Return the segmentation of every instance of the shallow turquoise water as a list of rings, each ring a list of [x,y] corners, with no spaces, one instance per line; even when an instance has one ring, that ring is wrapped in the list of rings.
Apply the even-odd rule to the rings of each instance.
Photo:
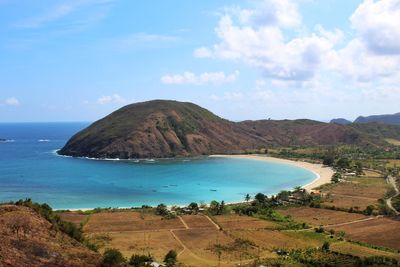
[[[57,156],[54,151],[62,147],[70,136],[88,124],[82,123],[38,123],[36,124],[0,124],[0,138],[15,140],[11,142],[0,142],[0,201],[6,201],[29,197],[38,202],[45,202],[58,209],[67,209],[105,207],[128,207],[145,205],[169,204],[187,204],[193,201],[207,203],[213,200],[229,202],[241,201],[247,193],[253,195],[259,192],[270,194],[299,185],[304,185],[315,179],[315,174],[304,169],[290,165],[243,159],[207,158],[184,160],[164,160],[135,162],[131,161],[101,161],[63,157]]]

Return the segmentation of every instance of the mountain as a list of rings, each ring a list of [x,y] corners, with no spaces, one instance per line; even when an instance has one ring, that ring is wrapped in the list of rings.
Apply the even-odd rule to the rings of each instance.
[[[71,138],[65,146],[58,152],[63,155],[80,156],[103,158],[141,158],[191,156],[216,153],[239,153],[246,148],[251,149],[258,145],[267,145],[268,141],[256,135],[250,133],[235,123],[225,120],[194,104],[174,101],[154,100],[125,106],[91,125]]]
[[[329,122],[331,123],[343,125],[351,124],[352,122],[346,119],[342,118],[335,118],[337,119],[333,119]]]
[[[376,115],[369,116],[365,117],[361,116],[357,118],[354,122],[355,123],[369,123],[373,122],[380,123],[396,125],[400,125],[400,113],[395,113],[397,114]]]
[[[319,145],[352,144],[363,145],[370,144],[375,146],[388,145],[382,136],[376,136],[382,132],[364,128],[307,120],[269,120],[245,121],[236,123],[221,118],[201,107],[192,103],[164,100],[154,100],[146,102],[132,104],[124,107],[99,120],[80,132],[74,135],[58,153],[62,155],[99,158],[154,158],[184,156],[193,156],[215,154],[241,153],[251,150],[280,146],[312,146]]]
[[[98,266],[101,255],[88,249],[79,242],[55,228],[52,224],[36,211],[28,207],[22,206],[4,204],[0,206],[0,234],[1,238],[0,253],[0,266],[83,266]]]

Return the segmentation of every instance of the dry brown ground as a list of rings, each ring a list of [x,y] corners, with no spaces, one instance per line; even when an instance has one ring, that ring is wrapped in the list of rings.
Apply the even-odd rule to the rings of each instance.
[[[89,250],[80,243],[65,234],[54,229],[49,221],[40,216],[30,208],[20,206],[8,205],[0,205],[0,266],[83,266],[97,266],[101,255]],[[17,235],[13,230],[16,225],[20,228]]]
[[[344,231],[349,239],[363,242],[374,245],[395,248],[400,250],[400,221],[395,219],[387,218],[376,218],[376,219],[344,225],[339,226],[335,226],[329,227],[339,231]]]
[[[182,218],[185,222],[189,228],[205,228],[216,229],[215,225],[210,222],[205,216],[201,215],[184,215],[186,216],[182,216]]]
[[[323,201],[323,205],[339,207],[348,209],[352,207],[357,209],[364,210],[369,205],[378,205],[378,199],[383,198],[390,188],[386,182],[385,179],[375,172],[367,171],[368,176],[356,177],[347,177],[345,181],[337,184],[333,184],[323,187],[322,192],[327,198]]]
[[[242,229],[274,229],[276,228],[276,224],[272,222],[258,219],[253,217],[248,216],[230,215],[226,215],[222,216],[216,216],[212,218],[217,222],[220,227],[225,230]]]
[[[120,211],[116,212],[103,212],[92,214],[87,224],[85,225],[84,230],[87,233],[97,233],[101,232],[106,233],[112,232],[133,231],[159,230],[180,229],[185,228],[179,218],[171,219],[163,219],[162,217],[147,213],[142,213],[134,211]]]
[[[163,231],[145,232],[129,232],[111,233],[108,235],[111,240],[106,247],[115,248],[119,249],[123,254],[129,257],[133,254],[149,254],[154,255],[157,259],[162,260],[169,250],[173,249],[179,253],[183,249],[182,247],[169,230],[161,230]]]
[[[88,216],[88,215],[80,213],[81,212],[61,212],[56,214],[65,221],[74,223],[74,224],[78,225],[82,222],[84,222]]]
[[[391,252],[380,250],[378,250],[371,248],[354,244],[347,242],[339,242],[331,244],[330,249],[332,251],[347,254],[351,251],[351,254],[356,256],[363,257],[380,256],[394,258],[398,260],[400,260],[400,254],[398,253]]]
[[[292,208],[281,210],[279,210],[280,214],[289,215],[297,221],[304,222],[310,224],[314,226],[324,225],[328,225],[344,223],[369,218],[366,216],[361,214],[338,211],[319,208],[300,207]]]
[[[134,254],[145,254],[149,253],[155,256],[158,261],[162,261],[165,254],[171,249],[177,250],[179,261],[190,266],[218,266],[218,255],[215,249],[217,244],[222,246],[221,255],[221,266],[231,266],[252,261],[259,256],[271,258],[276,257],[274,250],[280,248],[286,248],[291,249],[320,247],[327,238],[310,231],[277,231],[274,223],[247,216],[230,215],[216,216],[212,218],[224,230],[218,230],[204,215],[185,215],[181,217],[184,223],[179,218],[170,220],[162,220],[160,216],[132,211],[125,212],[103,212],[91,215],[84,230],[87,236],[102,245],[101,252],[106,248],[118,248],[127,258]],[[295,218],[311,219],[315,225],[334,223],[344,223],[369,217],[362,215],[322,209],[302,208],[283,210]],[[237,240],[245,240],[249,245],[244,248],[235,247]],[[322,219],[316,222],[312,219],[313,215]],[[357,253],[364,253],[361,248]],[[344,249],[342,246],[336,249]],[[189,228],[185,228],[185,223]]]

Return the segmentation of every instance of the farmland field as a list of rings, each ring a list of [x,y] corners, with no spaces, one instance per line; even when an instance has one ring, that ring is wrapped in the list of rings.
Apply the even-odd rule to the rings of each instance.
[[[349,224],[345,225],[335,226],[330,227],[336,231],[343,231],[346,233],[346,237],[352,240],[359,241],[378,246],[390,247],[393,248],[400,249],[400,221],[395,219],[385,218],[376,218],[376,219]]]
[[[367,216],[361,214],[338,211],[325,209],[304,207],[298,207],[294,208],[291,208],[278,211],[282,214],[292,216],[296,220],[301,222],[305,222],[314,226],[325,225],[331,225],[345,223],[357,220],[362,220],[368,218]]]
[[[190,266],[219,266],[230,266],[242,263],[251,263],[255,258],[274,259],[279,256],[274,252],[278,249],[295,249],[318,248],[325,242],[329,241],[332,245],[332,251],[355,254],[362,257],[372,255],[400,258],[399,253],[378,250],[332,238],[328,235],[316,233],[313,228],[298,231],[294,230],[279,230],[275,222],[260,219],[249,216],[242,216],[231,214],[208,217],[204,215],[184,215],[171,219],[165,219],[150,212],[142,211],[124,210],[126,211],[103,211],[87,215],[77,212],[64,212],[59,215],[67,220],[76,223],[85,222],[84,233],[89,240],[99,246],[101,253],[107,248],[117,248],[127,258],[134,254],[152,254],[157,261],[162,261],[165,254],[172,249],[177,252],[179,261]],[[280,209],[278,212],[284,215],[289,215],[298,222],[305,222],[314,226],[324,225],[327,230],[345,231],[346,238],[356,241],[366,242],[375,245],[398,248],[400,221],[383,218],[378,219],[359,214],[323,209],[304,207]]]

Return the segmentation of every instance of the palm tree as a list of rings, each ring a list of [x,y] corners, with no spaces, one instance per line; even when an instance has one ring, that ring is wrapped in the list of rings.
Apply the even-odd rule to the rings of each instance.
[[[248,203],[251,198],[252,197],[248,194],[246,194],[245,199],[246,202]]]

